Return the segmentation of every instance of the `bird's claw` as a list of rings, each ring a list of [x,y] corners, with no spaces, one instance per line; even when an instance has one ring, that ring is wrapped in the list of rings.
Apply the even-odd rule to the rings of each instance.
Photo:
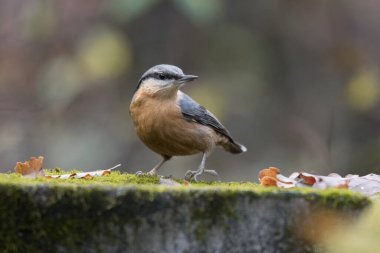
[[[185,174],[184,180],[190,181],[195,180],[193,181],[198,182],[198,177],[204,173],[207,173],[212,175],[218,178],[219,180],[219,176],[218,174],[215,170],[211,170],[195,171],[188,170]]]
[[[134,174],[137,176],[143,176],[145,173],[141,171],[138,171]]]
[[[218,178],[219,178],[219,177],[218,173],[214,170],[205,170],[204,173],[207,173],[212,175]]]
[[[154,171],[150,171],[145,173],[141,171],[138,171],[134,174],[139,177],[144,176],[152,177],[157,176],[157,173]]]
[[[197,179],[196,175],[197,171],[193,171],[189,170],[185,173],[184,180],[188,181],[192,181],[193,179],[194,177],[194,179],[197,183]]]

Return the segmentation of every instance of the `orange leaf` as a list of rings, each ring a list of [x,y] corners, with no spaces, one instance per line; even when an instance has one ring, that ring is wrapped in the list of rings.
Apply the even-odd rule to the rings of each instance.
[[[275,177],[265,176],[264,177],[260,179],[260,181],[261,185],[266,186],[277,186],[277,179]]]
[[[277,176],[280,172],[280,170],[278,168],[274,167],[269,167],[265,169],[264,169],[259,172],[259,180],[261,185],[266,186],[277,186],[277,180],[278,182]]]
[[[44,175],[44,173],[42,169],[44,157],[42,156],[37,157],[39,158],[33,157],[32,157],[27,161],[23,162],[25,163],[17,162],[15,168],[13,169],[17,172],[15,173],[19,173],[25,176],[31,176]]]
[[[121,164],[119,164],[109,169],[104,170],[100,170],[87,172],[81,172],[68,174],[56,175],[52,175],[46,176],[47,178],[60,179],[64,180],[73,178],[80,179],[80,178],[87,179],[91,179],[94,177],[105,176],[111,174],[111,171],[116,168],[121,166]]]
[[[299,177],[303,179],[303,183],[307,184],[308,185],[314,185],[316,182],[316,178],[313,176],[309,174],[306,175],[305,173],[300,173]]]
[[[260,180],[266,176],[276,178],[276,174],[277,176],[280,172],[280,170],[278,168],[274,167],[269,167],[265,169],[264,169],[259,172],[259,178]]]
[[[89,174],[86,174],[83,178],[88,180],[93,178],[93,176]]]
[[[104,172],[103,170],[102,176],[108,175],[111,174],[111,171],[105,170]]]

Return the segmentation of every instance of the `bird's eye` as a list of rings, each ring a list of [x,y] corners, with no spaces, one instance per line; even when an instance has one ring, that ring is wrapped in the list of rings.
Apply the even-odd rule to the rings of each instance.
[[[165,80],[166,78],[167,77],[163,74],[158,74],[158,78],[161,80]]]

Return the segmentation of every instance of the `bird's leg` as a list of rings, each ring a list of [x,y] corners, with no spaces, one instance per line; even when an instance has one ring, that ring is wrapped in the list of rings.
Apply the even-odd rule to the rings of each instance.
[[[163,158],[153,169],[146,173],[144,173],[141,171],[137,171],[136,174],[138,176],[146,175],[149,176],[155,176],[159,175],[157,173],[160,167],[167,161],[172,157],[164,156],[163,157]]]
[[[207,153],[204,153],[202,159],[201,163],[198,169],[199,170],[194,171],[188,170],[185,175],[185,180],[192,181],[190,180],[194,179],[194,181],[198,182],[198,177],[204,173],[208,173],[213,175],[217,177],[218,177],[218,173],[214,170],[206,170],[205,168],[205,164],[207,156]]]
[[[159,169],[168,159],[169,158],[164,157],[163,158],[153,169],[148,172],[147,171],[147,175],[152,176],[157,176],[157,173]]]

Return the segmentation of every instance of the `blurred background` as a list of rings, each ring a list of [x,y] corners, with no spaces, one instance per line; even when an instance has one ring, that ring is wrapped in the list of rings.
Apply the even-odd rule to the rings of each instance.
[[[216,114],[237,140],[247,146],[248,153],[235,156],[218,149],[209,157],[206,168],[218,170],[222,180],[256,180],[258,171],[269,166],[278,166],[284,174],[300,170],[322,174],[332,172],[365,174],[371,172],[380,173],[380,5],[379,1],[277,0],[240,1],[216,0],[69,0],[61,1],[39,0],[0,0],[0,171],[12,170],[16,161],[24,161],[31,156],[44,155],[46,167],[87,170],[104,169],[122,163],[123,171],[149,170],[160,160],[159,156],[150,151],[138,140],[129,117],[129,104],[141,74],[155,64],[166,63],[180,66],[186,73],[200,75],[199,79],[185,87],[184,91]],[[182,177],[187,169],[196,169],[201,159],[201,155],[189,157],[176,157],[162,168],[161,174]]]

